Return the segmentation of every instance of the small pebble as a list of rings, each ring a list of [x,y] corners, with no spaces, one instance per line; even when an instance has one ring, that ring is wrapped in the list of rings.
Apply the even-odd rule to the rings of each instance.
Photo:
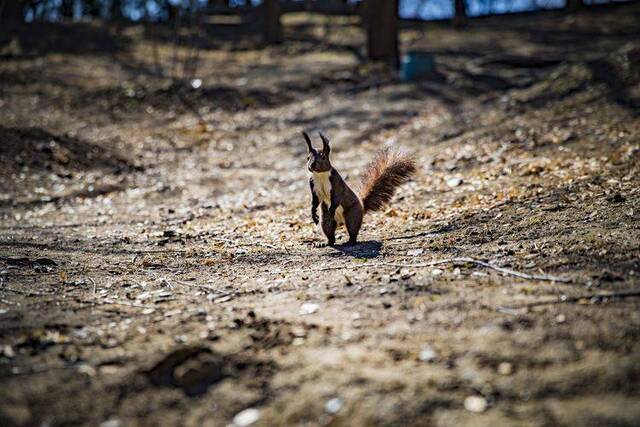
[[[13,349],[10,345],[5,345],[2,347],[0,347],[0,355],[4,355],[5,357],[10,359],[14,357],[15,355],[15,353]]]
[[[249,408],[240,412],[234,416],[233,421],[233,425],[237,427],[246,427],[251,425],[258,421],[260,417],[260,411],[254,408]]]
[[[480,396],[469,396],[465,398],[464,405],[465,409],[471,412],[477,413],[481,413],[487,410],[488,404],[485,398]]]
[[[78,366],[77,371],[82,374],[86,375],[90,377],[94,377],[96,374],[96,370],[91,366],[87,364],[82,364]]]
[[[330,414],[334,414],[338,412],[343,406],[343,401],[339,398],[336,397],[331,399],[326,402],[325,407],[325,411]]]
[[[444,271],[442,269],[436,268],[432,270],[431,273],[433,276],[437,276],[442,275]]]
[[[560,314],[556,316],[556,322],[559,323],[564,323],[566,320],[566,316],[564,314]]]
[[[513,372],[513,366],[511,363],[507,362],[501,362],[498,367],[498,373],[505,376],[511,375]]]
[[[455,177],[447,180],[446,182],[449,187],[456,187],[462,184],[462,179]]]
[[[319,305],[314,303],[303,303],[300,309],[300,314],[303,315],[307,315],[315,313],[319,308]]]
[[[431,347],[429,346],[425,346],[421,351],[419,355],[419,359],[424,362],[430,362],[434,361],[437,357],[437,354],[435,350]]]

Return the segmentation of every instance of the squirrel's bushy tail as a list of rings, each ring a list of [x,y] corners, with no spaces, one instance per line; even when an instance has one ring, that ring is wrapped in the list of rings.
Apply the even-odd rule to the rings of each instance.
[[[365,211],[375,211],[380,209],[386,205],[392,198],[397,187],[407,182],[416,171],[416,165],[414,159],[408,155],[392,149],[387,148],[379,152],[376,157],[369,165],[363,177],[361,186],[360,195]]]

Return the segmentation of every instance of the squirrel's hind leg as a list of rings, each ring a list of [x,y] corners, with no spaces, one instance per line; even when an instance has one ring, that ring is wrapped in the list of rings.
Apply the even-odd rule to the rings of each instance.
[[[337,223],[334,218],[331,218],[325,205],[323,203],[322,208],[322,229],[327,239],[327,244],[332,247],[335,243],[335,234],[337,226]]]
[[[349,236],[349,241],[348,243],[352,245],[357,243],[357,237],[362,224],[363,218],[363,210],[361,206],[356,205],[347,212],[345,214],[345,223]]]
[[[323,221],[322,228],[325,235],[327,239],[327,244],[332,247],[335,243],[335,235],[337,224],[335,220],[327,219]]]

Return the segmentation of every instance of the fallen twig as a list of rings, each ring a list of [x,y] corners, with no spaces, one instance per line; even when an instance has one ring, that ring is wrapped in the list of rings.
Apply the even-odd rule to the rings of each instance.
[[[200,284],[187,282],[172,278],[170,279],[165,278],[165,280],[174,282],[181,285],[191,287],[204,289],[215,292],[219,292],[219,290],[211,286]]]
[[[211,240],[228,243],[233,244],[231,245],[235,247],[248,246],[255,246],[264,247],[272,249],[281,249],[274,245],[269,244],[260,242],[249,242],[235,241],[231,239],[216,237],[209,237],[210,241]]]
[[[136,255],[152,254],[169,253],[185,253],[188,251],[185,249],[150,249],[146,250],[133,250],[130,252]]]
[[[95,299],[96,297],[97,284],[93,278],[89,278],[92,284],[92,298]]]
[[[347,268],[383,267],[414,268],[418,268],[429,267],[443,264],[470,263],[498,271],[504,274],[525,279],[531,280],[548,281],[564,283],[570,283],[574,280],[570,278],[555,276],[544,274],[529,274],[510,269],[472,258],[466,257],[458,257],[431,261],[424,263],[416,263],[412,264],[400,263],[369,263],[350,265],[324,267],[312,271],[323,271]]]
[[[564,296],[559,299],[532,302],[518,305],[517,306],[499,307],[496,309],[500,312],[507,312],[520,309],[546,305],[565,304],[577,303],[584,300],[592,300],[601,301],[605,299],[620,299],[634,297],[640,297],[640,290],[633,290],[631,291],[627,291],[611,293],[594,293],[573,297],[568,297]]]
[[[215,292],[216,294],[216,299],[220,298],[236,296],[236,292],[222,292],[218,289],[212,286],[201,284],[196,283],[192,283],[172,278],[163,277],[161,280],[165,280],[171,287],[171,282],[176,284],[200,289],[204,289],[208,291]]]
[[[10,370],[11,371],[0,373],[0,378],[5,378],[12,377],[20,375],[30,375],[57,370],[76,369],[80,365],[76,362],[68,363],[62,366],[44,365],[35,366],[31,365],[27,367],[15,367]]]
[[[218,242],[229,243],[233,247],[253,246],[270,248],[271,249],[283,249],[281,248],[270,244],[259,242],[248,242],[236,241],[232,239],[223,238],[217,237],[213,238],[209,237],[209,240],[217,241]],[[170,253],[186,253],[190,251],[187,249],[176,249],[168,248],[166,249],[146,249],[132,250],[131,252],[137,255],[153,254]],[[288,253],[288,249],[284,245],[285,252]]]
[[[87,300],[80,298],[73,299],[77,302],[92,305],[118,305],[139,308],[151,308],[156,309],[155,306],[140,304],[133,303],[121,301],[116,301],[109,299],[101,300],[97,299]]]
[[[4,284],[4,280],[1,276],[0,279],[0,291],[5,291],[14,293],[26,296],[48,296],[53,295],[53,293],[49,293],[34,291],[24,291],[3,286]]]

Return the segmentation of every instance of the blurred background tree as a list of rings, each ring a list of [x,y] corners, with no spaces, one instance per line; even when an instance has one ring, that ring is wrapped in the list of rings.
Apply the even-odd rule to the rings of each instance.
[[[416,19],[428,20],[451,19],[454,25],[463,25],[476,16],[551,9],[576,10],[598,4],[619,2],[619,0],[0,0],[0,44],[11,40],[11,35],[25,22],[45,21],[50,22],[97,19],[109,22],[178,22],[182,25],[193,25],[197,20],[193,17],[219,14],[236,15],[249,22],[244,28],[252,30],[261,29],[263,41],[268,44],[286,42],[281,21],[282,14],[302,11],[331,15],[359,15],[368,34],[367,51],[369,59],[383,61],[397,66],[399,55],[397,35],[401,19]]]
[[[13,30],[21,24],[24,20],[24,2],[20,0],[2,0],[0,3],[0,27],[5,31],[9,31]]]
[[[355,14],[367,9],[368,0],[126,0],[0,0],[0,14],[3,23],[16,22],[19,15],[22,21],[54,21],[74,19],[99,18],[106,20],[117,20],[122,19],[133,21],[144,19],[155,21],[166,21],[172,17],[171,9],[196,9],[213,13],[245,13],[249,10],[254,9],[270,16],[264,23],[274,24],[277,20],[272,17],[286,13],[305,10],[318,13],[337,14]],[[484,15],[566,8],[573,10],[608,3],[617,3],[625,0],[392,0],[399,8],[400,18],[435,19],[464,19]],[[383,2],[372,0],[371,4],[374,8],[383,7]],[[277,24],[273,28],[277,37],[278,31]]]
[[[453,21],[455,25],[460,26],[465,24],[467,19],[467,9],[466,0],[454,0],[454,21]]]
[[[267,43],[278,43],[282,41],[282,28],[280,19],[281,17],[281,6],[279,0],[264,0],[263,8],[264,10],[263,16],[264,22],[264,41]]]
[[[583,0],[567,0],[566,3],[566,7],[571,10],[575,11],[580,9],[586,6],[585,1]]]
[[[372,60],[382,60],[396,67],[399,63],[398,32],[398,0],[368,0],[367,9],[368,57]]]

